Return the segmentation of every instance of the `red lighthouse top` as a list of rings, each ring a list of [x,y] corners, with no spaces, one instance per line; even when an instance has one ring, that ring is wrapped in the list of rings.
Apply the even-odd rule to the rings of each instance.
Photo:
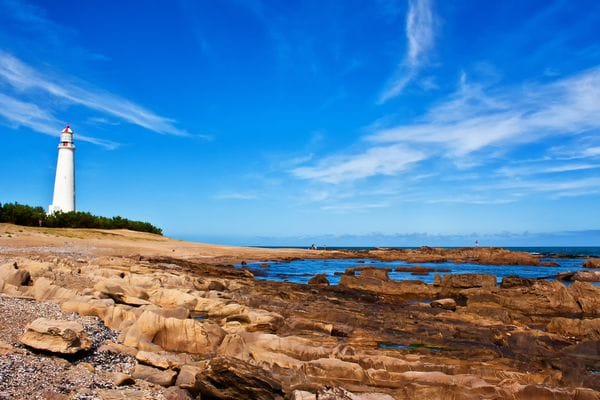
[[[61,133],[73,133],[71,129],[70,130],[70,126],[68,123],[64,129],[63,129]]]

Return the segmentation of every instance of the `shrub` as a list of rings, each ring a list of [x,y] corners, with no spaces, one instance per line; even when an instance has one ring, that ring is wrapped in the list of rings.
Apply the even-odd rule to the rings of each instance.
[[[43,226],[60,228],[64,227],[71,228],[88,228],[111,229],[127,229],[135,231],[146,232],[162,235],[162,230],[147,222],[137,221],[131,220],[118,216],[110,218],[100,216],[96,216],[88,212],[75,211],[71,212],[56,212],[52,214],[46,214],[42,207],[33,207],[26,205],[16,203],[10,203],[0,204],[0,222],[3,222],[26,226],[38,226],[41,219]]]

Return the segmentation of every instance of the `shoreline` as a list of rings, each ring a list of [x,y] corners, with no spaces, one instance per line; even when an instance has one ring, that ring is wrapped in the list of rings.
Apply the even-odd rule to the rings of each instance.
[[[600,399],[600,310],[600,288],[580,281],[571,285],[516,277],[504,278],[500,285],[488,274],[449,274],[429,285],[417,279],[398,282],[390,280],[387,270],[360,265],[344,272],[337,286],[318,279],[308,284],[256,280],[247,270],[233,267],[233,261],[276,256],[282,259],[311,255],[309,250],[240,248],[192,243],[124,231],[40,230],[0,225],[0,291],[6,310],[23,310],[16,313],[3,312],[5,320],[0,327],[0,374],[13,374],[25,369],[34,379],[44,375],[43,365],[51,365],[54,371],[46,382],[44,396],[73,400],[85,395],[95,399],[165,399],[175,393],[183,399],[202,398],[223,399],[237,398],[310,400],[328,398],[404,400],[415,398],[447,399],[476,398],[498,399],[517,398]],[[51,317],[59,327],[65,319],[84,324],[95,344],[80,357],[42,351],[22,342],[22,335],[38,317]],[[540,260],[529,254],[479,248],[479,256],[470,249],[448,250],[425,248],[416,252],[373,250],[380,258],[410,257],[414,258],[475,257],[509,263]],[[31,393],[19,392],[19,386],[0,381],[0,393],[10,398],[31,397]],[[61,384],[65,376],[79,376],[68,387]],[[349,253],[327,250],[341,259]],[[113,358],[118,371],[107,370]],[[53,342],[41,334],[39,342]]]

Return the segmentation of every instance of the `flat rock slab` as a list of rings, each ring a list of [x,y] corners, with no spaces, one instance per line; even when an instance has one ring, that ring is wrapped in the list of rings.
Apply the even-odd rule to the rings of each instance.
[[[80,323],[72,321],[54,320],[43,318],[39,318],[27,325],[25,333],[20,338],[21,343],[35,349],[47,351],[54,353],[65,354],[74,354],[83,351],[90,350],[93,342]]]

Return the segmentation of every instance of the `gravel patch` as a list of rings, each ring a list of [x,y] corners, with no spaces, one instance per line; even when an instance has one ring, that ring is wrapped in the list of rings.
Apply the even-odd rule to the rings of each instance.
[[[130,373],[136,363],[135,358],[130,355],[96,351],[105,342],[116,342],[118,333],[109,329],[97,317],[83,317],[73,313],[63,313],[57,304],[0,295],[0,340],[13,346],[13,351],[0,356],[0,400],[17,399],[76,399],[83,400],[100,399],[96,392],[104,390],[126,390],[114,386],[112,379],[112,372]],[[80,356],[60,357],[45,353],[36,352],[20,344],[18,340],[28,323],[40,317],[61,320],[68,320],[80,322],[92,340],[92,350]],[[160,398],[160,392],[146,386],[143,398]]]

